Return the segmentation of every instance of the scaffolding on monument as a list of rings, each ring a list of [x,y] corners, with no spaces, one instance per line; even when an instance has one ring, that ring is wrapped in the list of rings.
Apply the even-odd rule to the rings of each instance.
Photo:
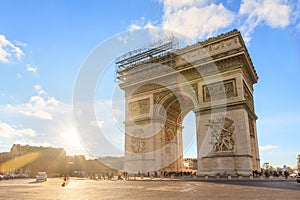
[[[115,63],[117,67],[116,72],[116,79],[117,81],[121,81],[122,77],[131,69],[139,65],[140,64],[150,61],[152,58],[165,55],[172,52],[176,51],[178,46],[178,42],[174,36],[172,35],[167,35],[159,39],[143,45],[143,47],[135,49],[124,54],[119,57],[115,60]]]

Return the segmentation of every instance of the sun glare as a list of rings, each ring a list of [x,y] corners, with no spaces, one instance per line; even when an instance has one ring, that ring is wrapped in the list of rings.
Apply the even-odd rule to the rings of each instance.
[[[82,148],[83,147],[80,141],[79,137],[75,131],[67,131],[63,133],[62,132],[62,137],[64,141],[66,146],[73,147],[78,147]]]

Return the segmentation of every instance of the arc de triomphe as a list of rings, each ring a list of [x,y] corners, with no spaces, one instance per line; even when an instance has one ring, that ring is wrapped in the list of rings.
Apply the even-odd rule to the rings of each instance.
[[[191,111],[195,112],[198,169],[197,175],[251,175],[253,170],[260,170],[260,164],[256,127],[257,117],[254,110],[253,91],[253,84],[257,83],[258,77],[241,35],[239,31],[235,30],[218,36],[171,52],[172,41],[162,41],[156,47],[133,52],[117,60],[119,85],[121,89],[125,91],[126,105],[125,128],[125,171],[138,173],[169,171],[179,171],[183,169],[182,126],[183,118]]]

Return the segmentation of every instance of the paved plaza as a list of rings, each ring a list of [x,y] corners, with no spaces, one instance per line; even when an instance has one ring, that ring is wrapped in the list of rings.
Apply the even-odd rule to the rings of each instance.
[[[133,199],[219,199],[299,199],[300,195],[300,185],[293,181],[243,181],[233,180],[229,181],[221,180],[202,181],[162,180],[147,180],[125,181],[114,181],[102,180],[98,181],[86,179],[71,179],[69,183],[64,187],[61,186],[63,180],[59,178],[51,178],[47,180],[49,181],[36,183],[34,179],[19,179],[4,181],[0,181],[0,199],[58,199],[123,199],[121,200]]]

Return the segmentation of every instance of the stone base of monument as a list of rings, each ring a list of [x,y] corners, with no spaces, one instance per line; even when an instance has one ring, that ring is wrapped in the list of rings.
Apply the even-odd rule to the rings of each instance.
[[[154,160],[154,155],[150,153],[151,154],[140,154],[128,152],[126,152],[124,163],[124,171],[128,172],[129,173],[136,174],[140,173],[141,174],[147,174],[148,172],[152,172],[156,170],[161,168],[160,165],[162,164]]]
[[[221,177],[230,175],[233,176],[248,176],[252,174],[252,168],[250,167],[252,163],[251,158],[247,155],[237,155],[231,152],[223,152],[221,153],[217,153],[211,154],[202,158],[198,160],[198,167],[197,176],[206,176],[204,175],[213,176],[221,176]]]

